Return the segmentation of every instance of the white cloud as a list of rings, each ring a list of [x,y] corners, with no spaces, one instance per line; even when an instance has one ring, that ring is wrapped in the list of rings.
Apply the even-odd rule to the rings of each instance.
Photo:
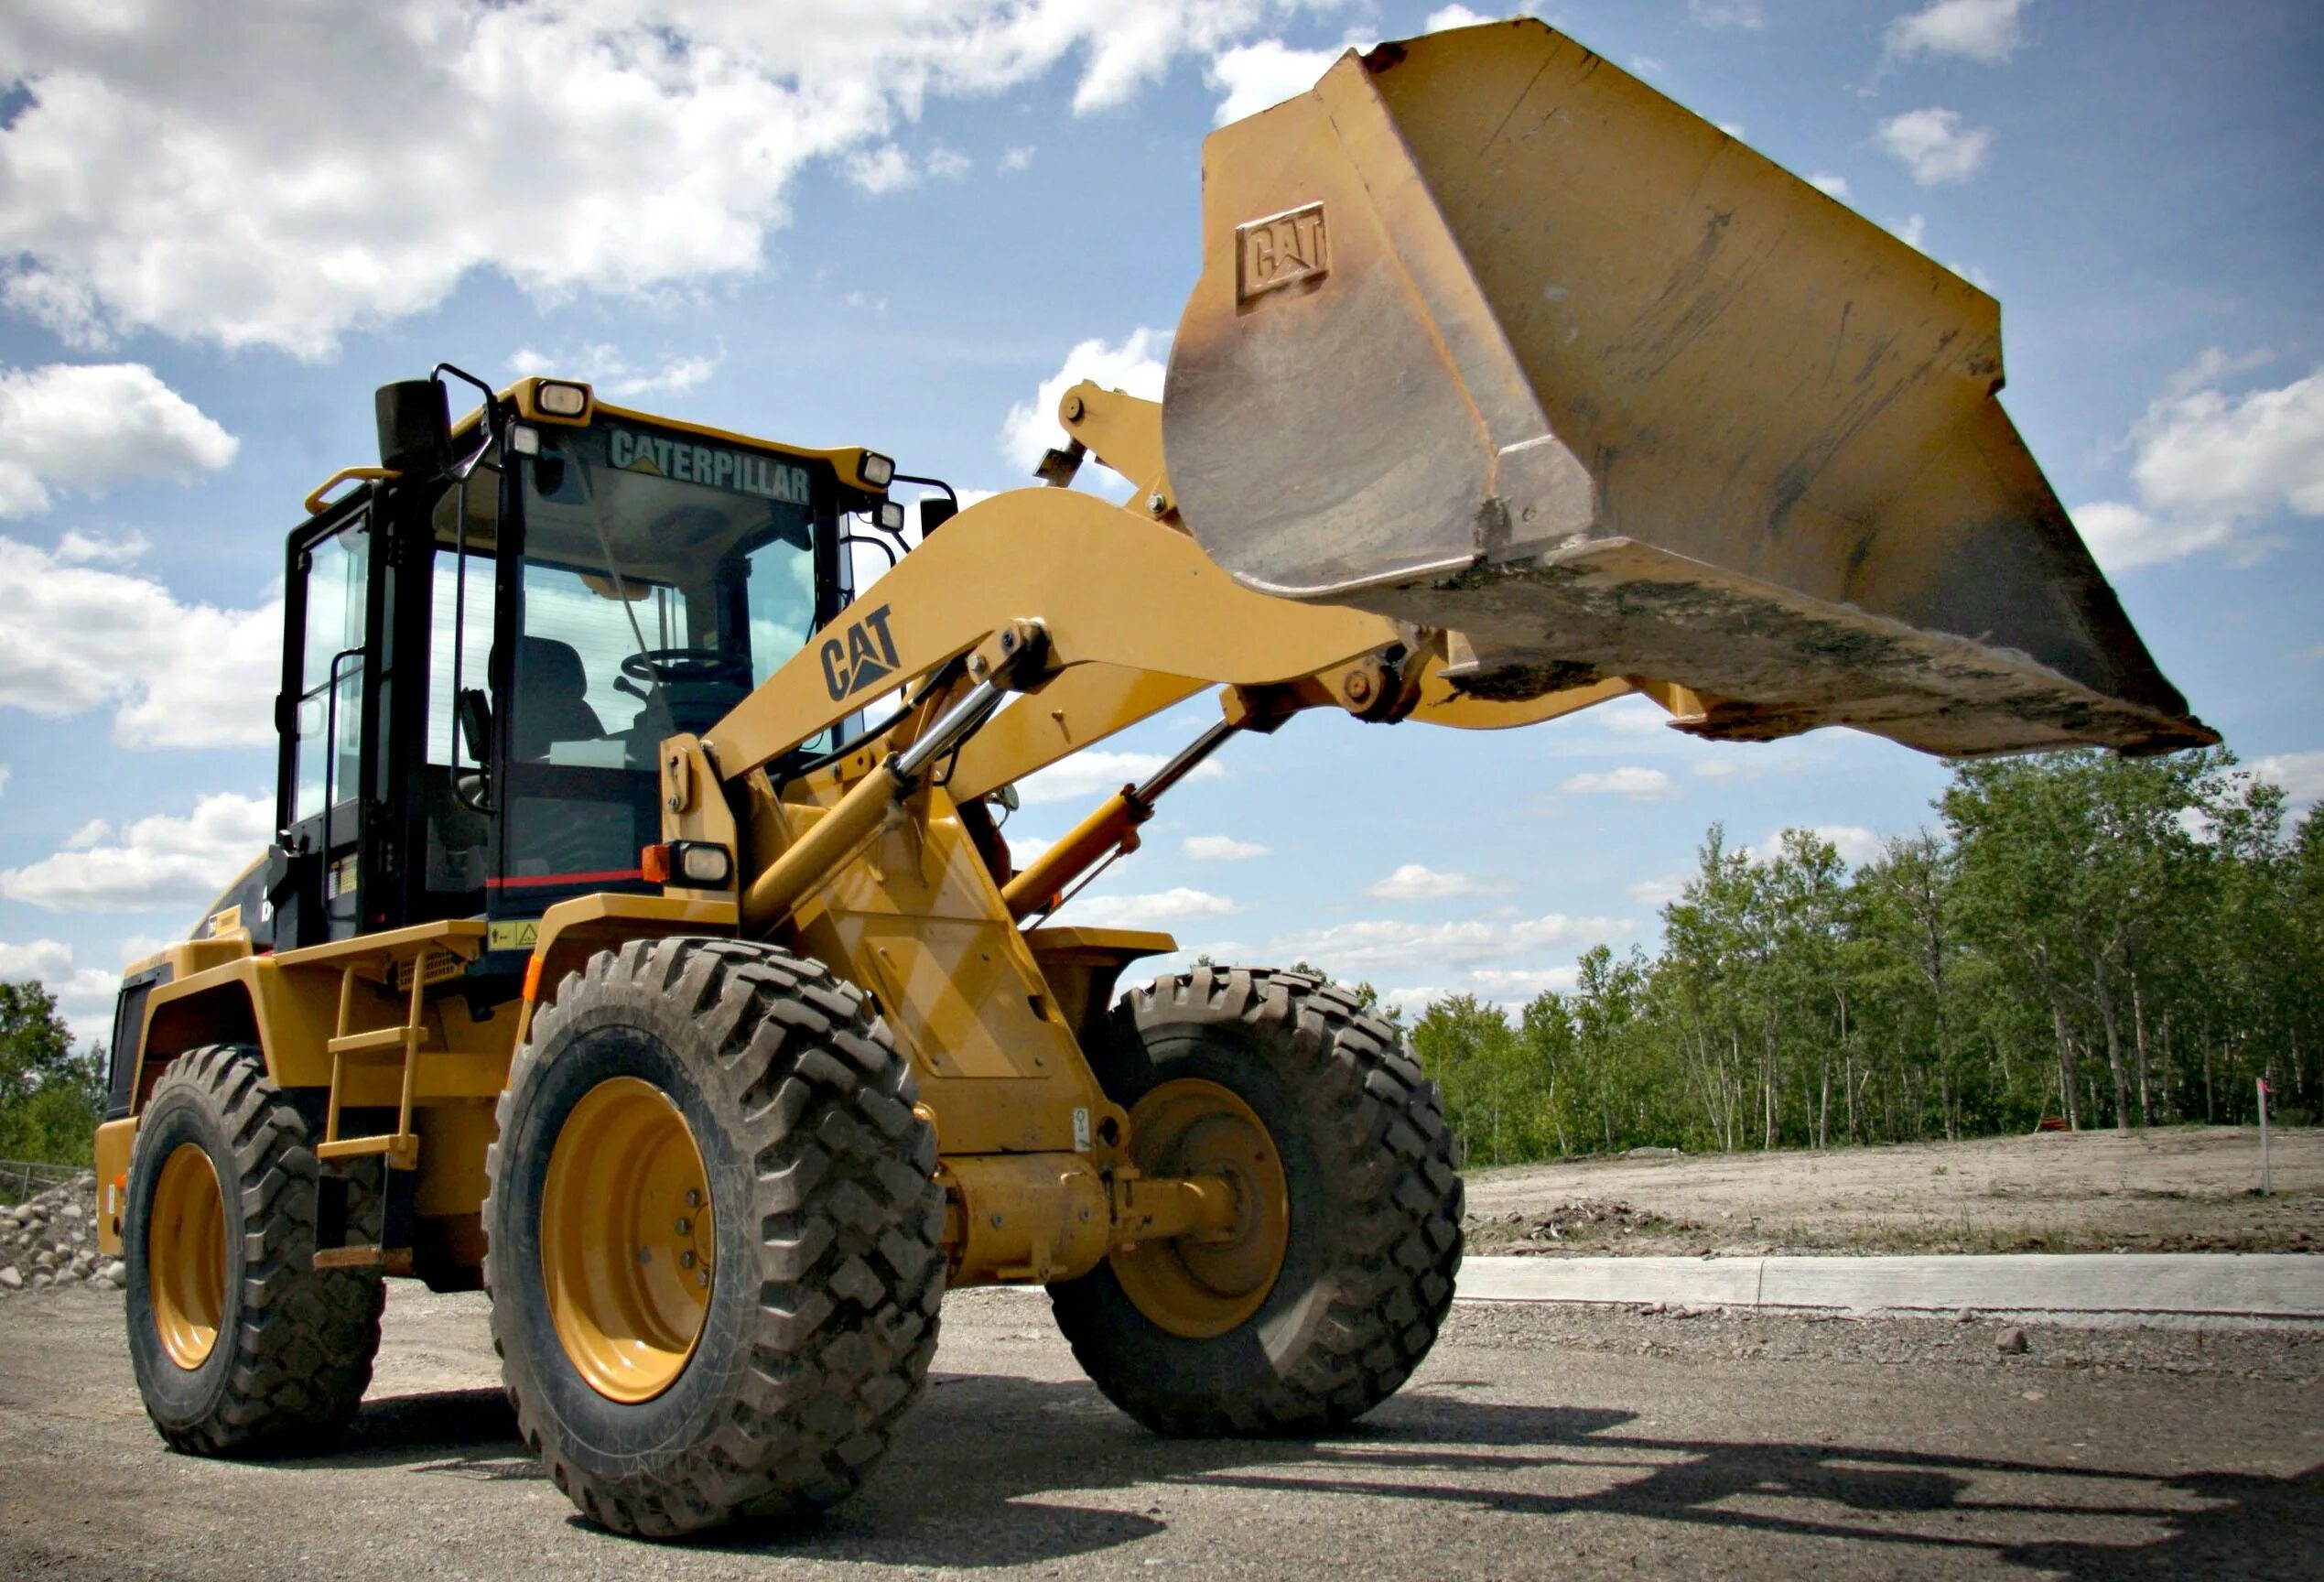
[[[972,163],[966,155],[940,144],[924,156],[915,157],[892,142],[850,155],[842,166],[848,179],[876,197],[913,187],[928,179],[957,179],[967,172]]]
[[[1376,898],[1398,901],[1420,901],[1507,894],[1516,887],[1505,882],[1480,881],[1463,874],[1436,872],[1418,863],[1400,865],[1390,875],[1367,887],[1366,894]]]
[[[1808,832],[1834,848],[1841,860],[1852,867],[1876,860],[1883,855],[1885,844],[1881,837],[1871,829],[1858,826],[1829,824],[1809,827]],[[1782,831],[1772,831],[1757,852],[1771,855],[1780,851]]]
[[[1165,891],[1140,894],[1084,896],[1072,900],[1058,914],[1075,925],[1121,927],[1146,927],[1195,918],[1221,916],[1238,910],[1233,899],[1187,887],[1175,887]]]
[[[1569,965],[1547,969],[1474,969],[1468,976],[1475,988],[1492,994],[1505,996],[1514,992],[1529,999],[1545,991],[1570,991],[1578,985],[1579,970],[1578,966]]]
[[[2074,507],[2070,515],[2089,549],[2110,576],[2229,546],[2236,537],[2232,525],[2218,520],[2184,523],[2168,520],[2128,503],[2108,501]]]
[[[2263,756],[2252,762],[2249,766],[2255,775],[2282,787],[2292,807],[2297,811],[2324,799],[2324,751],[2308,751]]]
[[[1425,986],[1390,989],[1381,991],[1380,1000],[1384,1007],[1403,1012],[1408,1022],[1423,1013],[1432,1002],[1450,996],[1458,991],[1442,987]]]
[[[1657,909],[1681,899],[1693,874],[1690,872],[1672,872],[1635,882],[1627,887],[1627,894],[1641,905]]]
[[[104,563],[124,564],[141,558],[150,547],[150,542],[141,534],[132,532],[116,538],[72,528],[66,531],[59,539],[55,554],[58,559],[75,564]]]
[[[1423,32],[1430,33],[1479,25],[1497,18],[1480,15],[1459,4],[1452,4],[1428,14],[1423,24]],[[1752,4],[1754,0],[1740,0],[1745,5]]]
[[[51,364],[31,369],[0,370],[0,517],[45,512],[53,503],[52,485],[95,496],[118,484],[157,479],[185,482],[232,463],[240,441],[170,388],[143,363]],[[67,545],[94,546],[98,542],[73,535]]]
[[[1667,70],[1667,63],[1659,58],[1641,54],[1634,57],[1631,62],[1632,70],[1640,76],[1658,75]]]
[[[12,769],[7,764],[0,764],[0,795],[5,793],[12,775]]]
[[[1887,29],[1886,49],[1890,57],[1902,59],[1922,54],[1959,56],[1988,64],[2005,63],[2023,42],[2021,16],[2028,0],[1932,0],[1923,10],[1894,19]]]
[[[1633,927],[1627,921],[1600,916],[1573,917],[1560,913],[1534,918],[1472,919],[1427,925],[1390,919],[1356,921],[1278,937],[1269,948],[1278,959],[1308,959],[1339,977],[1362,978],[1423,970],[1435,973],[1541,950],[1590,945],[1629,935]]]
[[[1834,174],[1822,173],[1811,175],[1807,178],[1809,184],[1836,200],[1845,200],[1849,191],[1849,184],[1844,177]]]
[[[1271,849],[1262,844],[1246,841],[1225,836],[1195,836],[1184,839],[1181,845],[1182,853],[1191,860],[1211,861],[1231,861],[1249,860],[1270,855]]]
[[[1119,789],[1124,785],[1143,781],[1169,761],[1165,754],[1125,751],[1094,750],[1078,753],[1017,783],[1021,799],[1025,805],[1073,801],[1092,801]],[[1220,778],[1226,772],[1214,762],[1205,762],[1188,775],[1189,780]]]
[[[74,968],[71,946],[44,937],[20,945],[0,942],[0,981],[18,982],[34,978],[56,999],[59,1012],[77,1042],[95,1042],[110,1037],[111,1014],[119,986],[119,974],[98,968]]]
[[[1001,452],[1027,474],[1038,466],[1046,450],[1061,445],[1065,438],[1056,414],[1065,390],[1085,380],[1147,400],[1162,398],[1170,331],[1137,328],[1118,346],[1095,338],[1074,345],[1058,372],[1043,382],[1032,402],[1012,406],[1003,421]]]
[[[1902,222],[1889,224],[1886,228],[1909,246],[1926,253],[1927,222],[1925,216],[1915,212]]]
[[[1038,149],[1032,146],[1017,146],[1006,149],[998,162],[997,168],[1003,174],[1021,173],[1032,168]]]
[[[1759,0],[1687,0],[1690,17],[1699,26],[1714,29],[1732,27],[1757,30],[1765,27],[1765,15]]]
[[[0,871],[0,897],[55,911],[135,911],[159,908],[191,909],[207,904],[266,846],[273,837],[274,798],[217,794],[201,796],[189,816],[154,815],[117,829],[101,827],[92,840],[17,869]]]
[[[1054,840],[1036,836],[1008,833],[1006,837],[1011,859],[1020,870],[1029,865],[1054,844]]]
[[[545,374],[580,380],[590,385],[600,395],[618,400],[641,396],[685,395],[703,384],[717,371],[725,355],[722,346],[717,353],[668,354],[648,366],[640,366],[613,345],[593,342],[557,355],[546,355],[530,349],[521,349],[509,358],[510,372],[519,375]]]
[[[1957,111],[1932,107],[1907,112],[1879,123],[1878,135],[1885,148],[1907,167],[1916,183],[1925,187],[1967,182],[1983,164],[1994,140],[1990,129],[1966,127]]]
[[[109,705],[114,708],[114,740],[134,747],[198,747],[259,744],[275,740],[270,702],[279,683],[282,603],[279,598],[251,611],[181,602],[161,583],[141,575],[83,565],[13,539],[0,537],[0,585],[11,591],[0,608],[0,704],[50,717],[69,716]]]
[[[1225,93],[1215,112],[1215,124],[1223,125],[1258,113],[1311,90],[1342,52],[1335,49],[1297,49],[1271,38],[1226,50],[1212,60],[1205,76],[1207,83]]]
[[[72,953],[70,945],[49,939],[38,939],[21,945],[0,942],[0,981],[17,981],[31,978],[51,980],[70,971]]]
[[[2276,547],[2258,531],[2261,523],[2281,512],[2309,518],[2324,516],[2324,368],[2282,387],[2229,396],[2215,386],[2225,376],[2253,364],[2213,350],[2171,382],[2130,431],[2137,503],[2103,501],[2075,507],[2072,517],[2103,568],[2114,573],[2219,549],[2245,563]]]
[[[1627,765],[1605,771],[1585,772],[1570,776],[1561,784],[1561,789],[1570,794],[1593,795],[1619,795],[1634,800],[1655,799],[1671,795],[1673,787],[1670,775],[1659,769]]]
[[[142,4],[134,25],[106,25],[70,0],[26,0],[0,10],[0,62],[30,96],[0,139],[0,248],[7,302],[67,337],[91,345],[138,331],[322,357],[348,331],[433,309],[472,270],[493,269],[547,304],[578,291],[631,294],[757,270],[801,171],[892,142],[935,96],[988,100],[1074,60],[1076,114],[1116,107],[1184,58],[1208,58],[1299,7],[1298,0],[1148,0],[1133,7],[1061,0],[859,0],[846,5],[742,5],[733,0],[608,0],[589,6],[422,0],[376,6],[317,6],[301,0],[252,0],[233,6]]]

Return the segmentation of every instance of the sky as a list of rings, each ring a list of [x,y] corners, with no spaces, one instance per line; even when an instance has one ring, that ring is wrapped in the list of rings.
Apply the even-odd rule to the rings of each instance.
[[[1481,19],[1461,6],[1284,0],[608,0],[593,3],[16,0],[0,11],[0,978],[40,976],[82,1037],[103,1037],[119,967],[195,924],[205,902],[269,840],[283,545],[308,491],[340,466],[374,461],[371,389],[449,359],[498,382],[529,371],[580,376],[620,403],[809,446],[865,444],[979,493],[1027,483],[1064,386],[1081,376],[1158,396],[1172,331],[1198,268],[1200,140],[1214,125],[1303,91],[1343,49]],[[2165,670],[2236,753],[2306,807],[2324,793],[2324,10],[2308,0],[1568,0],[1534,12],[1999,298],[2012,413]],[[1692,742],[1635,699],[1536,729],[1485,734],[1303,716],[1273,737],[1238,741],[1164,803],[1144,842],[1057,919],[1173,929],[1188,951],[1268,966],[1303,959],[1414,1006],[1450,991],[1513,1003],[1570,981],[1589,946],[1648,947],[1710,825],[1761,850],[1786,826],[1819,829],[1854,861],[1931,822],[1944,764],[1843,730],[1763,746]],[[1192,702],[1031,781],[1008,832],[1029,849],[1216,717]]]

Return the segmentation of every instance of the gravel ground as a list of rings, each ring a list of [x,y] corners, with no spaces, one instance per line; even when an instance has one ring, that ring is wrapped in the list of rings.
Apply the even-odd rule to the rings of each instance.
[[[85,1284],[0,1304],[0,1576],[44,1579],[434,1577],[2316,1577],[2324,1545],[2324,1332],[2026,1328],[2023,1351],[2004,1351],[1998,1324],[1463,1305],[1414,1383],[1351,1431],[1317,1443],[1166,1443],[1138,1429],[1081,1380],[1037,1293],[969,1292],[950,1298],[935,1384],[904,1446],[861,1495],[822,1521],[667,1548],[612,1538],[580,1522],[513,1440],[477,1297],[437,1297],[396,1286],[379,1378],[357,1425],[331,1457],[238,1465],[171,1456],[143,1420],[122,1348],[120,1295]]]
[[[1475,1252],[1713,1254],[2070,1252],[2324,1252],[2324,1127],[2277,1132],[2272,1149],[2273,1197],[2260,1197],[2256,1129],[2187,1127],[2124,1133],[2092,1132],[1900,1145],[1685,1156],[1652,1153],[1469,1172],[1469,1250]]]

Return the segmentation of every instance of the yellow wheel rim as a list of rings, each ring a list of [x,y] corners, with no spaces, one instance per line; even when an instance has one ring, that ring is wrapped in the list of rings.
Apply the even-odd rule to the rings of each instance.
[[[147,1282],[154,1323],[165,1351],[180,1369],[200,1369],[214,1349],[223,1313],[227,1269],[226,1228],[222,1195],[217,1172],[205,1149],[190,1142],[178,1144],[164,1162],[155,1188],[147,1230]]]
[[[567,1117],[551,1150],[540,1219],[543,1278],[552,1323],[568,1360],[591,1387],[612,1401],[632,1403],[651,1400],[675,1383],[693,1353],[702,1329],[712,1287],[715,1227],[702,1156],[680,1111],[658,1088],[635,1078],[616,1078],[591,1088]]]
[[[1110,1255],[1110,1263],[1125,1293],[1145,1317],[1171,1334],[1205,1339],[1229,1331],[1259,1311],[1280,1275],[1289,1240],[1289,1203],[1285,1173],[1270,1132],[1255,1112],[1229,1089],[1206,1080],[1184,1078],[1159,1085],[1131,1110],[1132,1160],[1148,1176],[1220,1177],[1231,1186],[1237,1209],[1233,1225],[1223,1233],[1140,1243]]]

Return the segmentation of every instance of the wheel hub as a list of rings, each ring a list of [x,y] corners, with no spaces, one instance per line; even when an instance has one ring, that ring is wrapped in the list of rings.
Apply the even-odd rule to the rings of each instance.
[[[1142,1243],[1109,1255],[1119,1283],[1140,1312],[1164,1330],[1191,1338],[1209,1338],[1232,1329],[1258,1311],[1280,1275],[1289,1239],[1289,1190],[1280,1155],[1264,1123],[1242,1099],[1220,1084],[1197,1078],[1162,1083],[1140,1100],[1131,1111],[1132,1159],[1146,1176],[1213,1177],[1225,1181],[1234,1194],[1235,1217],[1225,1230]]]
[[[187,1371],[200,1368],[213,1351],[222,1318],[227,1270],[225,1214],[218,1174],[206,1150],[189,1141],[176,1147],[164,1163],[155,1186],[147,1234],[147,1282],[155,1327],[164,1349],[175,1364]]]
[[[631,1404],[654,1398],[675,1382],[692,1356],[703,1327],[714,1278],[715,1224],[702,1155],[682,1114],[663,1090],[639,1078],[611,1078],[591,1089],[567,1117],[552,1150],[543,1192],[540,1231],[543,1278],[552,1323],[567,1359],[589,1385],[609,1399]]]

